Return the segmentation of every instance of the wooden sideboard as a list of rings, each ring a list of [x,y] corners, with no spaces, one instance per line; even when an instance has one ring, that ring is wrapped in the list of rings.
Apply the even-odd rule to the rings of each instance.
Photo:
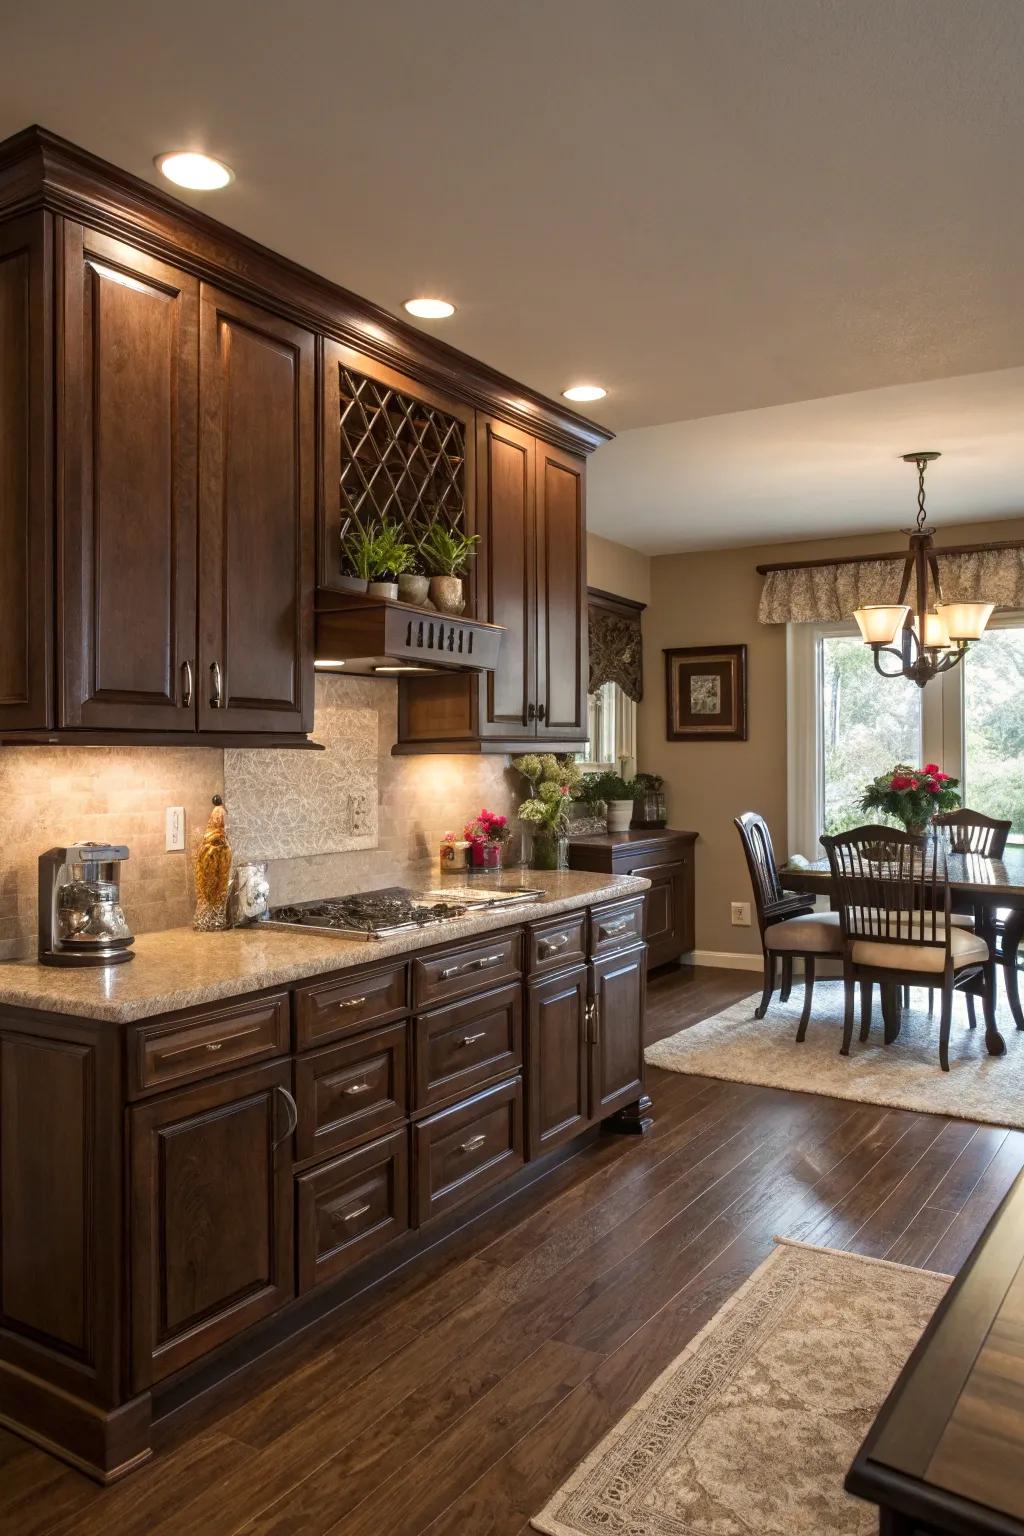
[[[643,876],[651,882],[646,906],[648,969],[678,960],[695,946],[695,854],[696,832],[665,829],[586,835],[569,839],[569,865],[571,869]]]
[[[600,1121],[630,1132],[647,1129],[642,1029],[645,994],[644,895],[607,900],[428,949],[363,964],[280,988],[127,1024],[7,1008],[0,1014],[0,1421],[105,1483],[122,1475],[150,1455],[151,1420],[390,1272],[492,1201],[495,1185],[534,1176]]]

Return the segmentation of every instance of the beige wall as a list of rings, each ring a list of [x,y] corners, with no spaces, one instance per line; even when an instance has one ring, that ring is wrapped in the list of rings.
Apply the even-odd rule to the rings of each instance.
[[[650,598],[651,562],[648,557],[625,545],[589,532],[587,539],[587,585],[647,604]]]
[[[650,601],[645,616],[645,696],[639,711],[639,766],[665,776],[671,825],[699,831],[697,863],[697,948],[709,951],[758,951],[757,930],[731,927],[729,902],[750,897],[749,883],[732,817],[746,809],[756,809],[767,817],[781,858],[786,853],[786,682],[784,626],[760,626],[756,617],[761,584],[756,564],[899,549],[903,540],[891,534],[659,556],[650,561]],[[745,643],[748,647],[749,739],[743,743],[670,743],[666,741],[663,649],[677,646]],[[937,545],[1024,537],[1024,520],[942,527]]]

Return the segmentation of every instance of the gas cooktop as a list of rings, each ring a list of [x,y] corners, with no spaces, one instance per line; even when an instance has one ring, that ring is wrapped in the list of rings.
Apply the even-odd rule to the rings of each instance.
[[[448,887],[420,890],[402,887],[393,887],[374,891],[281,906],[271,910],[268,921],[275,926],[295,926],[344,938],[367,940],[388,938],[428,926],[449,922],[466,914],[509,907],[541,899],[545,893],[541,890],[516,887]]]

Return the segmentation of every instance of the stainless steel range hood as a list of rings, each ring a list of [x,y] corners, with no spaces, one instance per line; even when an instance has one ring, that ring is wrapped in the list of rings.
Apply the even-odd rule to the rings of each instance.
[[[366,675],[396,676],[453,671],[490,671],[496,666],[504,628],[472,619],[451,616],[412,605],[321,589],[317,595],[315,658],[319,669]]]

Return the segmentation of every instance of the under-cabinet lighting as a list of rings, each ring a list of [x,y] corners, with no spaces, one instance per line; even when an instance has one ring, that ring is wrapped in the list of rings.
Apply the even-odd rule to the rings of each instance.
[[[97,261],[91,257],[86,259],[86,264],[92,268],[96,273],[108,280],[137,292],[145,292],[149,291],[146,284],[131,276]]]
[[[338,669],[343,668],[346,664],[344,660],[328,659],[321,659],[317,658],[314,663],[314,668],[325,669]]]
[[[563,392],[563,397],[575,402],[591,402],[604,398],[608,392],[603,387],[591,384],[582,384],[567,388]]]
[[[423,319],[442,319],[451,316],[455,311],[455,306],[448,301],[437,298],[423,297],[410,299],[404,303],[405,310],[416,317]]]
[[[435,669],[411,664],[388,664],[386,665],[374,665],[373,670],[375,674],[413,673],[431,673]]]
[[[198,152],[179,151],[165,153],[156,157],[154,163],[161,173],[177,185],[194,190],[207,191],[223,188],[234,180],[234,173],[228,165],[214,158]]]

